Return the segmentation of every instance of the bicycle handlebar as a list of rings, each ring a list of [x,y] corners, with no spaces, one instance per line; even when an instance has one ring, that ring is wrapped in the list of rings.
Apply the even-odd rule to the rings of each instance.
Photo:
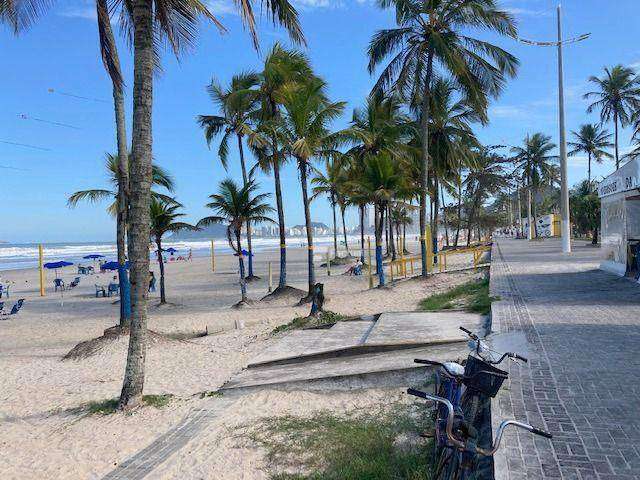
[[[489,450],[475,446],[476,453],[485,456],[493,456],[500,446],[503,434],[507,427],[511,425],[520,428],[524,429],[534,434],[542,436],[549,439],[553,438],[552,434],[527,424],[513,420],[506,420],[501,423],[497,430],[494,443]],[[458,439],[453,435],[453,429],[454,411],[453,406],[449,400],[445,398],[432,395],[426,393],[412,388],[408,388],[407,393],[418,397],[440,403],[446,406],[448,412],[446,426],[446,433],[449,440],[455,447],[462,449],[466,447],[465,442]]]
[[[507,357],[518,360],[528,364],[528,359],[523,356],[513,352],[507,352],[502,355],[499,360],[495,361],[490,360],[484,357],[480,352],[481,348],[480,339],[476,334],[465,328],[460,326],[459,329],[467,334],[470,338],[476,342],[476,354],[488,363],[495,365],[499,364]]]
[[[505,379],[508,378],[508,374],[497,372],[490,371],[486,370],[480,370],[476,372],[472,375],[467,376],[463,374],[461,375],[451,371],[446,364],[440,362],[423,359],[414,359],[414,362],[420,364],[436,366],[443,368],[446,372],[450,376],[463,381],[472,379],[477,376],[483,374],[489,375]]]

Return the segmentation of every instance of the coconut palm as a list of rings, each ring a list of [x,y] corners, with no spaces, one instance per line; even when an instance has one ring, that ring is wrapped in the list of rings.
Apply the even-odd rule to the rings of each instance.
[[[603,149],[612,147],[613,145],[610,141],[611,135],[607,130],[596,124],[583,124],[578,132],[574,131],[572,133],[576,142],[568,142],[572,149],[569,153],[570,157],[584,152],[588,157],[588,181],[587,185],[591,185],[591,171],[592,159],[598,163],[602,163],[604,158],[613,158],[613,156]]]
[[[358,180],[353,182],[353,188],[360,195],[366,198],[375,208],[375,239],[376,271],[381,286],[385,285],[382,249],[382,242],[385,219],[388,208],[399,191],[404,188],[405,176],[399,167],[398,163],[393,160],[390,154],[384,152],[374,156],[369,156],[365,159],[363,172]]]
[[[122,18],[132,40],[134,55],[133,110],[129,218],[129,252],[132,282],[132,315],[130,341],[123,385],[119,402],[120,409],[136,406],[141,402],[144,379],[144,364],[146,348],[146,288],[149,272],[148,242],[152,147],[152,132],[153,76],[158,57],[157,45],[167,43],[177,55],[192,44],[200,19],[204,18],[220,25],[201,0],[133,0],[121,3],[125,13]],[[284,25],[293,41],[304,42],[296,11],[287,0],[266,0],[262,4],[275,23]],[[237,4],[243,22],[250,30],[255,47],[258,42],[251,0],[240,0]]]
[[[597,90],[584,94],[584,99],[596,99],[587,109],[588,114],[597,109],[599,110],[601,123],[613,121],[614,125],[614,137],[616,169],[619,169],[619,126],[624,127],[632,123],[632,115],[640,106],[640,79],[635,73],[634,69],[620,65],[617,65],[611,68],[605,67],[603,77],[590,76],[589,81],[597,86]]]
[[[167,201],[152,197],[150,207],[151,229],[151,241],[155,243],[157,251],[157,258],[159,266],[160,278],[160,304],[166,304],[165,285],[165,274],[163,256],[162,239],[165,234],[178,232],[184,230],[197,230],[196,226],[176,220],[186,215],[178,211],[184,206],[171,197]]]
[[[338,257],[337,222],[336,207],[338,204],[338,197],[340,196],[339,187],[345,175],[345,171],[342,162],[335,158],[326,158],[324,164],[324,171],[314,168],[315,175],[310,182],[313,186],[313,190],[312,200],[322,195],[326,195],[332,208],[333,218],[333,229],[334,251],[335,256]]]
[[[96,203],[107,200],[114,200],[107,208],[107,212],[114,217],[118,215],[119,207],[119,185],[121,176],[119,174],[120,163],[118,155],[106,154],[105,166],[108,174],[108,182],[112,185],[112,189],[94,189],[78,191],[72,194],[68,199],[68,206],[72,208],[76,207],[81,202],[86,201],[92,203]],[[172,176],[163,168],[157,165],[152,165],[152,184],[163,188],[172,193],[175,186]],[[152,191],[152,196],[159,200],[169,201],[172,198],[158,192]]]
[[[426,198],[428,194],[430,101],[432,81],[435,73],[449,74],[464,96],[480,110],[486,109],[487,96],[497,96],[502,90],[507,76],[515,76],[518,61],[515,57],[495,45],[471,36],[468,31],[481,30],[506,36],[516,36],[516,27],[512,15],[498,8],[495,0],[381,0],[377,3],[383,8],[394,8],[398,27],[377,31],[369,45],[369,72],[373,73],[378,66],[391,56],[390,61],[382,71],[374,88],[378,90],[394,89],[402,93],[419,112],[422,147],[420,181],[420,225],[422,264],[422,275],[427,276],[425,228],[426,222]]]
[[[556,145],[551,142],[551,137],[540,133],[525,136],[523,147],[512,147],[511,151],[514,156],[513,160],[519,175],[527,189],[528,200],[527,201],[527,213],[529,228],[528,237],[532,234],[531,225],[534,225],[533,233],[536,233],[535,226],[537,195],[540,187],[545,184],[552,183],[557,174],[557,169],[554,164],[558,159],[557,155],[552,155],[551,151],[555,149]]]
[[[265,58],[263,69],[260,75],[259,96],[260,108],[256,115],[256,134],[251,138],[250,145],[253,149],[258,159],[258,165],[264,172],[273,172],[280,242],[280,268],[278,286],[270,296],[276,296],[286,293],[289,288],[286,284],[287,277],[286,264],[286,227],[280,175],[281,168],[287,160],[282,144],[283,140],[280,136],[279,127],[281,123],[281,109],[282,91],[290,85],[303,82],[310,78],[313,74],[308,58],[300,52],[283,48],[280,44],[276,43]]]
[[[345,106],[345,102],[330,102],[327,98],[325,93],[326,83],[318,77],[311,77],[304,83],[290,84],[283,89],[281,102],[283,109],[282,121],[280,129],[287,153],[296,161],[298,168],[302,193],[304,209],[308,251],[308,291],[307,300],[311,299],[315,282],[315,274],[313,260],[313,233],[311,224],[310,203],[307,177],[311,166],[311,162],[314,158],[325,157],[334,153],[336,135],[330,133],[328,127],[331,122],[340,116]]]
[[[241,300],[239,305],[243,305],[248,302],[245,277],[244,256],[241,239],[243,225],[250,223],[268,222],[275,223],[266,215],[275,210],[265,202],[271,194],[255,194],[258,186],[252,179],[240,188],[232,179],[226,179],[220,183],[218,193],[210,195],[211,202],[205,205],[215,211],[216,215],[203,218],[197,224],[198,228],[215,223],[227,223],[227,237],[230,246],[238,257],[241,293]]]
[[[198,115],[198,123],[205,132],[205,136],[208,146],[217,135],[222,134],[222,138],[219,145],[218,152],[219,159],[226,171],[228,164],[228,143],[231,136],[236,136],[243,180],[244,185],[249,181],[243,147],[243,138],[253,133],[251,119],[255,114],[258,103],[257,92],[253,89],[259,84],[260,78],[256,72],[245,72],[233,76],[229,87],[223,88],[214,79],[207,88],[212,101],[222,110],[222,115]],[[256,279],[253,273],[253,262],[251,232],[251,226],[246,224],[246,232],[249,255],[247,281]]]

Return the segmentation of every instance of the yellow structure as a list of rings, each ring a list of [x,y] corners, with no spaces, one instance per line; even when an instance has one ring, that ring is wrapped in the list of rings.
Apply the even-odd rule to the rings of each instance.
[[[215,255],[214,240],[211,240],[211,262],[212,272],[215,272]]]
[[[38,247],[39,251],[39,269],[40,291],[40,296],[45,296],[45,290],[44,283],[45,279],[44,277],[43,258],[43,245],[41,244],[40,243]]]

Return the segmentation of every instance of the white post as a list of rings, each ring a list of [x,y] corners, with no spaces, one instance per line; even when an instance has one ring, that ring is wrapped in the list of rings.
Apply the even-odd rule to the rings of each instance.
[[[558,51],[558,82],[559,104],[559,124],[560,146],[561,189],[561,209],[562,219],[561,223],[562,239],[562,249],[563,253],[571,253],[570,225],[569,210],[569,198],[567,172],[567,155],[565,125],[563,79],[562,33],[561,22],[561,6],[558,4],[557,11]]]

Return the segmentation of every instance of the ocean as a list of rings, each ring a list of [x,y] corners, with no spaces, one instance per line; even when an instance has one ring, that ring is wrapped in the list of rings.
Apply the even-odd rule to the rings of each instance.
[[[104,260],[111,261],[116,259],[116,243],[102,242],[87,242],[83,243],[63,242],[43,244],[45,262],[60,261],[61,260],[83,265],[93,265],[93,260],[83,259],[85,255],[96,254],[104,255]],[[38,267],[38,244],[32,243],[1,243],[0,248],[0,271],[7,270],[33,268]],[[163,242],[163,249],[172,247],[177,250],[176,256],[182,255],[186,256],[191,248],[193,256],[210,256],[210,240],[173,241],[169,239]],[[278,249],[279,238],[252,238],[252,245],[255,253],[269,249]],[[216,254],[230,254],[231,250],[226,239],[219,238],[214,241]],[[324,248],[333,245],[333,236],[322,236],[314,238],[314,244]],[[287,238],[287,246],[295,248],[306,245],[306,238],[300,237]],[[359,242],[359,236],[347,236],[350,246]],[[246,249],[246,240],[242,246]]]

